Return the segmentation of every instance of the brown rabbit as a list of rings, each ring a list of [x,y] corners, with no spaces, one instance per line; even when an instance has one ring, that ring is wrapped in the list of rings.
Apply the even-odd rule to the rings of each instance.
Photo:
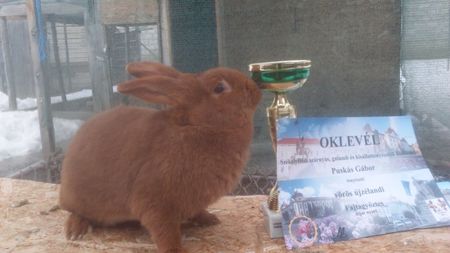
[[[63,163],[60,193],[60,206],[71,213],[65,224],[66,238],[79,239],[87,232],[89,225],[112,225],[128,221],[139,221],[150,233],[160,252],[187,252],[182,248],[180,226],[183,221],[190,220],[203,225],[211,225],[220,223],[216,216],[206,211],[208,206],[233,189],[247,160],[253,131],[253,116],[261,94],[255,83],[238,71],[225,68],[215,68],[199,74],[186,74],[159,63],[142,62],[129,64],[127,71],[137,78],[118,85],[118,91],[149,102],[169,105],[167,109],[161,110],[123,106],[98,114],[82,126],[69,147]]]

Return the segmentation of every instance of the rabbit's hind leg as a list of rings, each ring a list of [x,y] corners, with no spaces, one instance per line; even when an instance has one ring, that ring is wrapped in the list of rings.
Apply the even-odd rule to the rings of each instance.
[[[152,240],[157,246],[159,253],[188,253],[188,251],[182,247],[181,241],[181,223],[176,220],[171,219],[170,216],[160,215],[155,215],[147,214],[142,217],[141,223],[150,233]]]
[[[82,239],[83,236],[89,231],[89,227],[91,226],[90,222],[86,219],[73,213],[71,213],[69,217],[67,219],[65,225],[65,234],[67,239],[70,240],[77,240]]]

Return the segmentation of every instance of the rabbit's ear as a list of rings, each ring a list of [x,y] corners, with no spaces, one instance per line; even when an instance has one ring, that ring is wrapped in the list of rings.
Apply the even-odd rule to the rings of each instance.
[[[154,76],[150,77],[139,78],[122,83],[118,85],[117,90],[122,93],[132,95],[145,101],[151,103],[165,104],[170,105],[174,105],[179,104],[182,99],[183,99],[180,95],[180,87],[179,83],[176,79],[164,76]]]
[[[177,78],[181,73],[175,69],[171,67],[159,63],[153,62],[144,61],[142,62],[137,62],[129,63],[126,67],[127,72],[131,75],[137,77],[141,77],[157,75],[168,76],[168,77]]]

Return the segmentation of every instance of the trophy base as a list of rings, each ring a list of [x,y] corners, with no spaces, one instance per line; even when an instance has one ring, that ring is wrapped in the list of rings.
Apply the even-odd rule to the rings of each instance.
[[[272,239],[277,238],[283,238],[281,213],[270,210],[266,202],[261,203],[261,209],[263,213],[266,230]]]

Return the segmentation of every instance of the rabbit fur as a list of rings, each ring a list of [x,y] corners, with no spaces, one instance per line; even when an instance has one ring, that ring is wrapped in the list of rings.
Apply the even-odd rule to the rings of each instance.
[[[107,226],[129,221],[139,221],[150,233],[160,252],[186,252],[181,243],[181,223],[188,220],[204,225],[212,225],[220,223],[216,216],[206,211],[207,206],[234,189],[248,158],[253,131],[253,116],[262,94],[254,82],[238,71],[226,68],[216,68],[197,74],[182,73],[171,67],[151,62],[128,63],[127,71],[136,78],[118,85],[118,92],[134,96],[147,102],[167,105],[166,109],[160,110],[127,106],[122,106],[100,113],[89,120],[81,127],[73,139],[66,153],[61,173],[60,206],[71,213],[64,226],[67,239],[79,239],[87,232],[90,225]]]

